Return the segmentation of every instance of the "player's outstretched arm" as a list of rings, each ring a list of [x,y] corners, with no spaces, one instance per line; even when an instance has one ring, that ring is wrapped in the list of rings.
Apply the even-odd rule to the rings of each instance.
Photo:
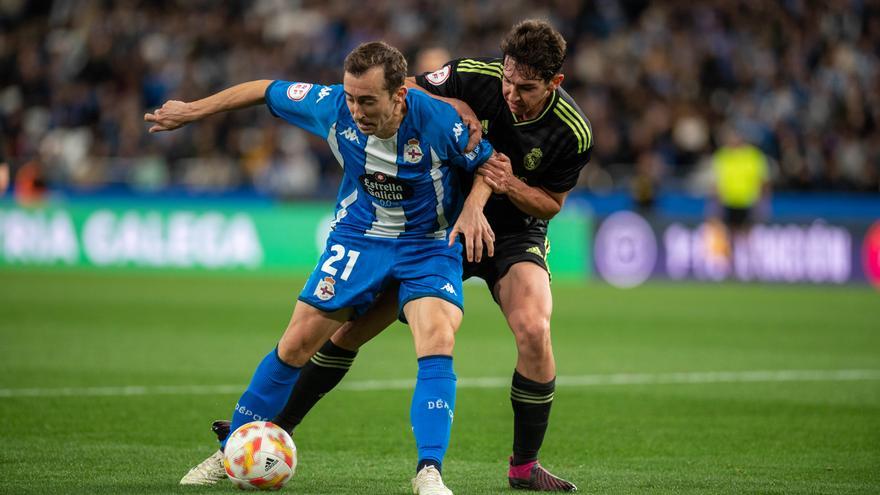
[[[265,92],[272,81],[268,80],[256,80],[234,86],[202,99],[191,102],[186,102],[174,100],[167,101],[163,106],[152,113],[144,114],[144,120],[154,124],[148,131],[152,133],[172,130],[214,114],[260,104],[264,101]]]
[[[426,90],[417,83],[414,77],[407,77],[405,80],[405,87],[420,90],[433,98],[444,102],[452,106],[459,115],[463,123],[468,127],[469,133],[469,139],[465,151],[467,153],[472,152],[482,137],[482,125],[473,110],[468,104],[461,100],[440,96]]]
[[[494,256],[494,245],[495,235],[482,210],[491,195],[492,189],[481,175],[475,175],[472,189],[465,201],[462,211],[452,229],[450,233],[449,246],[453,244],[459,234],[463,235],[467,261],[472,262],[481,262],[484,247],[489,257]]]

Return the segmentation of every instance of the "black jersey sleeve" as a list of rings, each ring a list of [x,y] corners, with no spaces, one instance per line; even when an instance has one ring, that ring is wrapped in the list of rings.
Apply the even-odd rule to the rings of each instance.
[[[571,156],[557,163],[545,174],[541,177],[539,185],[544,188],[552,192],[559,193],[567,192],[574,188],[577,183],[580,172],[589,161],[590,157],[590,149],[583,153],[579,153]]]
[[[479,117],[492,111],[491,105],[496,101],[501,91],[502,63],[500,59],[484,58],[463,58],[448,62],[440,69],[430,73],[420,74],[415,77],[416,83],[427,91],[440,96],[462,100],[470,106]]]
[[[550,191],[559,193],[569,191],[576,185],[580,171],[589,162],[594,142],[594,138],[591,124],[573,100],[560,88],[560,96],[553,111],[558,120],[559,140],[556,144],[563,150],[561,157],[541,178],[540,185]]]

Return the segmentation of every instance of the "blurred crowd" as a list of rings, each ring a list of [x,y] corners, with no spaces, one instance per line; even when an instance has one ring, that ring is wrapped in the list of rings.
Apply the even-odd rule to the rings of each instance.
[[[709,162],[724,128],[734,129],[767,156],[774,189],[880,191],[880,3],[867,0],[692,1],[596,0],[583,2],[496,0],[468,2],[364,0],[260,0],[242,1],[172,0],[58,0],[54,1],[0,0],[0,128],[4,153],[14,172],[27,165],[37,168],[44,184],[82,189],[120,186],[144,192],[176,187],[199,191],[223,191],[252,188],[280,198],[332,197],[341,171],[322,140],[283,123],[261,108],[221,115],[172,133],[149,135],[142,116],[169,99],[193,100],[245,80],[274,78],[339,83],[343,57],[360,42],[381,38],[403,50],[414,71],[436,69],[445,52],[452,56],[498,56],[500,38],[518,20],[531,17],[549,18],[569,42],[564,84],[591,120],[596,141],[592,161],[582,175],[580,187],[601,192],[637,185],[639,193],[650,195],[665,187],[705,191]]]

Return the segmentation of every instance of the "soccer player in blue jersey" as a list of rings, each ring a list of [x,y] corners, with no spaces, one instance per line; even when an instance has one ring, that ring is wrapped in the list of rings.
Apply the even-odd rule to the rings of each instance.
[[[565,39],[547,21],[527,20],[514,25],[501,44],[502,58],[466,58],[450,61],[434,72],[417,76],[409,82],[457,105],[467,122],[510,160],[490,161],[479,169],[494,192],[484,211],[494,233],[494,256],[480,257],[482,246],[466,246],[465,277],[481,276],[506,319],[516,343],[517,358],[511,381],[510,397],[513,410],[513,447],[508,468],[508,482],[512,488],[533,491],[577,491],[576,484],[550,473],[537,459],[548,427],[555,390],[556,364],[552,349],[550,331],[552,300],[547,254],[550,248],[546,238],[548,222],[559,212],[581,169],[589,160],[594,141],[591,125],[572,97],[560,87],[566,48]],[[395,319],[393,288],[388,289],[366,315],[346,324],[310,359],[287,404],[275,422],[291,432],[317,401],[340,381],[352,363],[358,349]]]
[[[411,419],[419,456],[413,492],[422,495],[452,495],[439,474],[449,440],[455,403],[455,377],[452,364],[453,339],[462,317],[462,249],[451,237],[464,200],[458,184],[460,172],[472,172],[492,155],[492,146],[482,141],[472,152],[465,153],[469,133],[453,108],[418,91],[408,91],[403,84],[408,65],[399,51],[380,41],[359,45],[345,60],[344,84],[327,86],[302,82],[256,81],[241,84],[192,103],[170,101],[144,119],[154,124],[149,132],[172,130],[215,113],[265,103],[275,116],[326,139],[344,172],[337,199],[336,213],[323,255],[299,296],[290,321],[277,346],[264,357],[233,411],[232,430],[252,420],[271,420],[284,406],[302,367],[343,323],[364,313],[386,286],[399,284],[397,303],[399,314],[411,327],[418,359],[418,375],[411,408]],[[479,220],[487,194],[467,211],[474,227],[464,227],[463,235],[492,241],[487,222]],[[180,482],[186,484],[213,481],[209,473],[200,472],[200,464]],[[218,450],[209,466],[216,468],[221,455]]]

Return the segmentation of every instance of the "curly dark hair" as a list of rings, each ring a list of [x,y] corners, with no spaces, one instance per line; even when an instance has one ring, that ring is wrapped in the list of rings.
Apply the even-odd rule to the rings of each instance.
[[[392,94],[403,85],[407,72],[407,63],[405,58],[398,49],[382,41],[375,41],[360,44],[346,56],[344,63],[344,71],[355,76],[360,76],[373,67],[380,66],[384,68],[385,89]]]
[[[561,71],[566,51],[566,42],[560,33],[551,26],[547,21],[530,19],[518,23],[510,30],[501,43],[501,49],[505,58],[510,57],[524,77],[531,79],[540,79],[546,82]]]

